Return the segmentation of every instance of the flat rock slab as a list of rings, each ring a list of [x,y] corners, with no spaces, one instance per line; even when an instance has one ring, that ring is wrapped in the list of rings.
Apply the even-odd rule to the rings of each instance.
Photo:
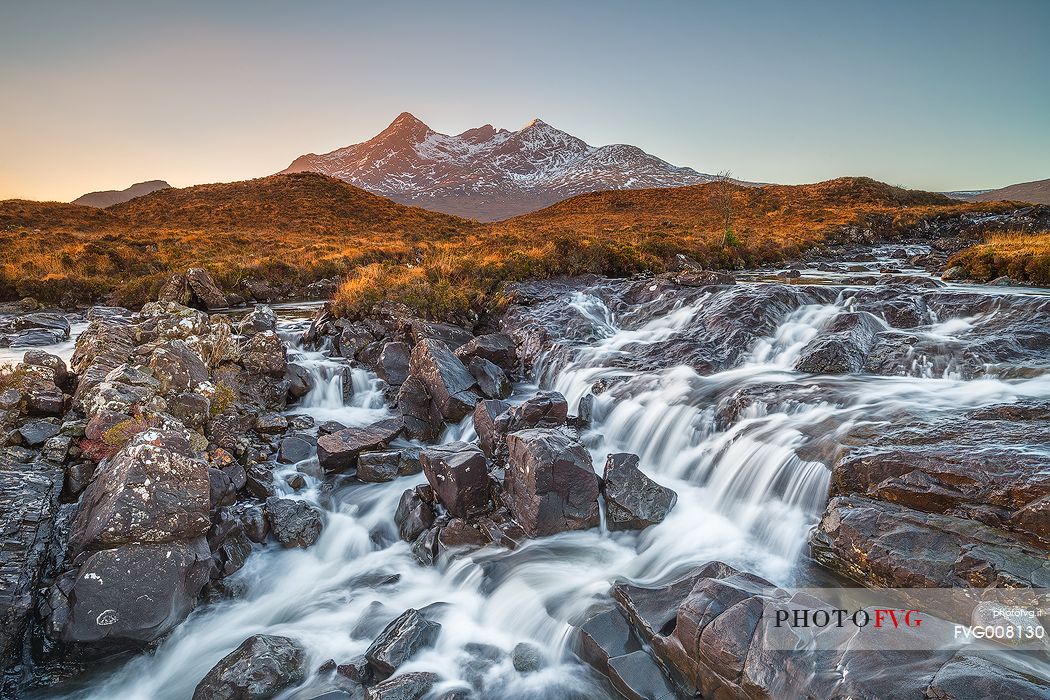
[[[319,437],[317,441],[317,454],[319,462],[326,471],[340,471],[355,467],[360,452],[381,450],[402,433],[405,424],[399,417],[384,420],[362,428],[346,428],[337,432]]]

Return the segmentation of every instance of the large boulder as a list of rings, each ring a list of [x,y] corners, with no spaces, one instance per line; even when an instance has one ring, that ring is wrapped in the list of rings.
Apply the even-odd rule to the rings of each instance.
[[[334,433],[322,436],[317,441],[317,456],[320,464],[326,471],[339,471],[355,467],[360,452],[381,450],[401,434],[405,427],[404,421],[399,418],[383,420],[362,428],[346,428]]]
[[[366,651],[365,656],[379,678],[384,678],[390,676],[419,650],[433,645],[441,631],[441,625],[426,618],[424,614],[415,609],[409,609],[389,623]]]
[[[476,337],[455,350],[455,354],[467,366],[475,358],[480,358],[488,361],[496,365],[509,375],[515,372],[518,365],[515,341],[511,336],[505,333],[494,333]]]
[[[321,511],[304,501],[284,498],[271,497],[266,500],[266,514],[272,535],[283,547],[290,548],[295,547],[306,548],[315,543],[320,536],[324,525]]]
[[[502,400],[490,400],[479,401],[473,413],[473,423],[481,448],[488,457],[494,458],[505,450],[505,440],[510,424],[510,405]]]
[[[205,534],[210,524],[209,515],[210,483],[207,464],[150,441],[147,433],[140,436],[115,456],[100,465],[82,497],[80,509],[71,529],[71,550],[75,552],[116,547],[130,544],[165,543],[190,540]]]
[[[429,448],[420,453],[420,463],[435,495],[453,517],[468,519],[485,512],[490,506],[490,485],[487,464],[484,454],[478,447],[462,442],[454,442]]]
[[[262,332],[272,331],[276,331],[278,321],[276,312],[268,306],[260,304],[256,306],[247,314],[240,321],[237,326],[238,331],[241,335],[248,336],[252,336]]]
[[[556,427],[566,424],[568,416],[568,405],[564,396],[556,391],[541,391],[524,402],[512,408],[509,423],[509,430],[513,431],[531,428]]]
[[[104,652],[111,649],[138,648],[165,635],[186,617],[196,603],[199,593],[209,578],[212,557],[204,536],[185,542],[168,542],[161,544],[132,544],[93,553],[80,565],[67,597],[68,604],[61,635],[65,643],[90,646],[90,652]]]
[[[268,635],[255,635],[245,640],[240,646],[217,663],[197,685],[192,700],[262,700],[273,697],[287,687],[298,684],[305,678],[307,670],[307,656],[303,647],[296,641],[284,636]]]
[[[176,303],[188,307],[209,310],[228,307],[229,303],[227,297],[218,288],[207,271],[201,268],[190,268],[185,274],[179,273],[172,276],[162,289],[159,296],[160,301]]]
[[[410,375],[400,387],[396,399],[396,405],[403,418],[406,432],[409,437],[429,442],[433,441],[439,436],[444,425],[444,418],[431,398],[428,388],[421,379]]]
[[[367,696],[368,700],[419,700],[428,694],[440,678],[437,674],[429,672],[408,672],[381,682],[369,688]]]
[[[472,411],[481,398],[475,391],[476,383],[473,377],[464,365],[452,352],[443,341],[432,339],[423,339],[412,350],[410,361],[410,375],[418,379],[425,385],[432,402],[446,422],[457,422]]]
[[[158,380],[160,393],[198,391],[200,386],[209,380],[208,367],[197,353],[181,340],[173,340],[165,343],[154,350],[150,357],[149,366],[154,377]]]
[[[392,386],[398,386],[404,383],[408,376],[411,351],[410,347],[404,342],[395,341],[384,344],[376,365],[376,372],[378,376]]]
[[[646,476],[639,468],[639,459],[637,455],[622,453],[608,455],[604,470],[602,488],[606,503],[606,523],[610,531],[642,529],[661,522],[673,506],[677,497],[674,491],[658,484]]]
[[[263,331],[252,336],[242,347],[241,365],[250,373],[283,378],[287,370],[287,358],[285,345],[274,331]]]
[[[598,479],[592,468],[589,452],[582,444],[557,430],[538,428],[511,433],[507,438],[509,458],[505,482],[508,505],[515,518],[529,536],[545,536],[568,530],[578,530],[596,527],[600,520],[598,500],[599,486]]]
[[[480,357],[476,357],[470,360],[468,369],[477,383],[479,391],[486,397],[490,399],[502,399],[510,396],[512,389],[511,383],[504,371],[492,362]]]
[[[861,372],[864,368],[867,357],[875,345],[877,334],[885,330],[885,325],[877,318],[868,312],[844,312],[835,317],[814,341],[805,347],[795,365],[795,369],[800,372],[819,374],[841,374]]]

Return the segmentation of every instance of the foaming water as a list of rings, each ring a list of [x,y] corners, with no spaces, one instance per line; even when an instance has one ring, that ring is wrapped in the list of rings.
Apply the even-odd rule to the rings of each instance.
[[[677,504],[663,522],[639,533],[576,532],[530,541],[513,552],[494,546],[429,567],[418,566],[407,544],[398,539],[393,514],[402,491],[424,481],[418,474],[381,485],[340,481],[326,498],[316,479],[294,494],[282,478],[297,465],[277,469],[273,483],[280,493],[326,508],[326,525],[320,540],[308,550],[284,550],[272,544],[257,550],[230,583],[244,588],[241,596],[201,607],[151,654],[140,656],[68,697],[184,700],[214,663],[254,633],[280,634],[295,638],[307,647],[311,669],[330,658],[342,662],[364,652],[384,624],[406,609],[443,604],[433,615],[443,626],[436,645],[413,658],[401,671],[435,671],[449,688],[467,677],[465,645],[484,642],[508,652],[520,641],[533,641],[548,655],[549,667],[526,677],[514,672],[508,658],[496,663],[482,675],[483,698],[605,697],[592,675],[566,653],[572,626],[620,577],[654,583],[708,560],[720,559],[785,585],[791,582],[809,531],[825,506],[830,456],[851,428],[911,411],[933,416],[990,404],[1050,396],[1050,375],[1011,381],[991,377],[969,381],[949,376],[806,376],[790,370],[805,346],[840,313],[854,308],[848,295],[830,304],[805,304],[786,313],[772,332],[754,342],[734,368],[705,377],[687,365],[640,371],[617,364],[633,348],[674,338],[694,324],[708,297],[703,296],[643,325],[629,328],[597,295],[577,294],[569,303],[591,323],[592,336],[553,345],[537,365],[535,384],[518,386],[512,401],[524,399],[538,385],[565,393],[573,413],[600,379],[608,388],[594,396],[593,426],[582,435],[599,473],[609,452],[636,452],[647,475],[678,492]],[[381,382],[371,373],[298,346],[289,332],[290,358],[308,370],[315,388],[291,412],[363,426],[388,415]],[[978,325],[974,319],[943,319],[925,332],[956,338]],[[446,429],[442,440],[476,440],[469,418]],[[308,698],[314,695],[292,690],[279,698]]]

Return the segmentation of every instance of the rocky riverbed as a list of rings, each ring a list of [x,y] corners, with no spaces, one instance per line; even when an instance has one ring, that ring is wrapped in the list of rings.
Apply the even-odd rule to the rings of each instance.
[[[0,392],[0,515],[3,519],[2,585],[4,693],[13,697],[156,698],[786,697],[1045,697],[1050,691],[1046,655],[982,653],[960,647],[895,657],[844,644],[837,652],[774,651],[758,620],[796,587],[815,586],[1050,588],[1050,296],[1034,290],[947,285],[920,270],[922,251],[898,246],[741,278],[694,270],[632,280],[584,278],[517,285],[503,314],[475,330],[421,321],[394,307],[359,322],[332,318],[321,305],[211,314],[191,308],[221,305],[198,273],[173,279],[163,298],[139,311],[94,307],[84,317],[13,315],[5,323],[31,346]]]

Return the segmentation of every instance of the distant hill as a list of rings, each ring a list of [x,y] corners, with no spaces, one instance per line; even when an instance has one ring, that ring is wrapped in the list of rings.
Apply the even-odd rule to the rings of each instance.
[[[94,192],[83,195],[72,202],[74,204],[99,208],[105,208],[128,201],[134,198],[143,196],[162,189],[166,189],[171,187],[168,183],[162,180],[154,180],[135,184],[123,190],[110,190]]]
[[[437,132],[406,111],[373,139],[324,154],[309,154],[298,157],[283,173],[310,171],[329,175],[398,202],[483,221],[499,220],[536,210],[578,194],[592,191],[675,187],[711,181],[713,177],[686,167],[677,167],[634,146],[620,144],[595,147],[536,118],[515,132],[486,125],[453,136]]]
[[[1039,204],[1050,204],[1050,179],[1016,184],[994,190],[986,191],[971,198],[971,201],[987,202],[998,201],[1018,201]]]

